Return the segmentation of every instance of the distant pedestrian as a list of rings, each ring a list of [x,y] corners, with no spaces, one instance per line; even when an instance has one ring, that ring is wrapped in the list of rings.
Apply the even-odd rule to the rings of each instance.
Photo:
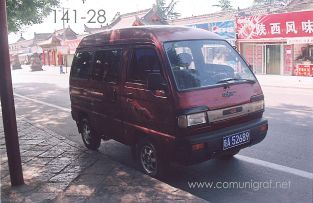
[[[61,63],[60,68],[60,74],[65,74],[65,72],[63,70],[63,65]]]

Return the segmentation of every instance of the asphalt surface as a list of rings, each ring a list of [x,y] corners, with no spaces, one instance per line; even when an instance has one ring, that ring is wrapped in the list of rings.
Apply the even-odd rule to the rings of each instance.
[[[269,121],[269,130],[266,139],[258,145],[240,151],[239,156],[229,160],[213,160],[187,167],[176,165],[172,166],[167,177],[163,181],[173,186],[184,190],[209,201],[218,202],[312,202],[313,194],[313,137],[313,89],[289,88],[272,87],[264,85],[263,90],[265,95],[266,111],[264,115]],[[30,72],[23,70],[13,71],[13,76],[16,110],[17,114],[54,131],[83,146],[80,136],[70,114],[70,102],[68,92],[68,74],[60,75],[56,71]],[[102,143],[99,151],[107,155],[114,160],[139,170],[137,164],[132,160],[129,148],[114,141],[107,141]],[[189,185],[193,181],[212,183],[212,187],[193,188]],[[234,182],[236,188],[231,188],[230,182]]]

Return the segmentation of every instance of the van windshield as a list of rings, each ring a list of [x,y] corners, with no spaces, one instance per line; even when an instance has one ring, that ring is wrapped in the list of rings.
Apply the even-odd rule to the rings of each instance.
[[[256,81],[255,77],[247,65],[240,56],[226,41],[220,40],[191,40],[187,41],[164,42],[164,48],[167,54],[178,90],[182,90],[195,89],[217,85],[223,83],[231,83],[244,82],[255,83]]]

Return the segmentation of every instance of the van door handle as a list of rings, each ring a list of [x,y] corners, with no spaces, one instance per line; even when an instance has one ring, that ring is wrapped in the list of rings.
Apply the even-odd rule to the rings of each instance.
[[[127,93],[126,96],[127,98],[132,99],[133,99],[133,93]]]
[[[114,88],[112,94],[112,102],[115,102],[117,99],[117,92]]]
[[[133,93],[127,93],[126,96],[126,102],[132,102],[133,100]]]

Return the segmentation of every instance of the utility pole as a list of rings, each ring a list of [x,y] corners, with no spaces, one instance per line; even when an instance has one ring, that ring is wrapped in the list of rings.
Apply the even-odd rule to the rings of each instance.
[[[21,161],[17,129],[15,109],[13,93],[12,84],[9,53],[8,40],[8,36],[6,10],[6,0],[0,0],[0,91],[2,111],[4,129],[6,146],[8,159],[8,163],[10,175],[11,183],[12,186],[16,186],[24,184]]]
[[[61,65],[65,64],[66,72],[64,73],[68,73],[67,66],[67,61],[65,58],[64,54],[63,53],[63,45],[62,47],[62,62],[63,64]],[[63,37],[63,44],[65,40],[65,29],[64,31],[65,27],[65,20],[63,18],[63,29],[64,30]],[[65,9],[67,9],[67,12],[69,8],[62,7],[63,15],[63,17],[64,18],[65,13]],[[66,62],[66,64],[65,62],[64,64],[65,60]]]

